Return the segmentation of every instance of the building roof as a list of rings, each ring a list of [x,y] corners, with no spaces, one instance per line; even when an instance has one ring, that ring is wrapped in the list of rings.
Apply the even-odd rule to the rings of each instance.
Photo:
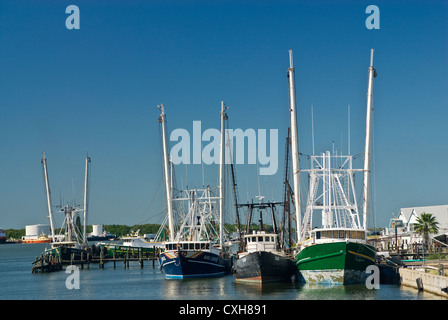
[[[422,213],[429,213],[433,215],[438,223],[439,230],[439,234],[444,233],[448,233],[448,205],[439,205],[437,206],[414,207],[406,208],[401,208],[400,213],[400,218],[404,220],[406,224],[412,223],[416,223],[416,218],[421,216]]]

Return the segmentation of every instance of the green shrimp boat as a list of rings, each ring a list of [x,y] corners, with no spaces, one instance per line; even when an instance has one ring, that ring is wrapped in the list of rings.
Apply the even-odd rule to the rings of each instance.
[[[292,53],[290,50],[290,66],[288,73],[290,92],[291,140],[294,187],[294,204],[297,227],[297,242],[295,252],[295,260],[299,273],[299,280],[308,283],[350,284],[364,282],[371,273],[370,266],[375,264],[376,249],[367,243],[367,220],[369,209],[370,187],[371,122],[373,107],[372,96],[373,82],[376,72],[373,66],[373,49],[372,49],[369,69],[367,102],[365,148],[363,160],[363,169],[355,168],[354,164],[356,157],[350,155],[350,136],[348,147],[348,155],[344,155],[336,150],[333,143],[333,152],[327,151],[318,155],[314,154],[314,139],[313,143],[313,155],[309,156],[311,163],[309,168],[299,168],[299,161],[297,120],[294,83],[294,69],[292,65]],[[308,193],[305,212],[302,217],[300,198],[301,198],[300,177],[303,173],[307,173],[308,183]],[[362,192],[361,204],[358,209],[356,190]],[[361,182],[355,190],[355,180],[358,175],[363,175]]]
[[[367,271],[369,266],[375,264],[375,260],[376,252],[375,248],[366,243],[365,234],[364,230],[342,228],[338,229],[334,228],[328,229],[316,229],[312,231],[312,238],[302,244],[301,250],[296,256],[296,263],[297,267],[300,272],[300,280],[309,283],[345,284],[353,284],[365,282],[369,274]]]

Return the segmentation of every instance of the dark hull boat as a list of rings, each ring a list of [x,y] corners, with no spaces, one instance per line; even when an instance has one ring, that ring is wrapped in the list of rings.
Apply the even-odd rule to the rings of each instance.
[[[165,275],[169,279],[200,278],[222,276],[229,273],[230,269],[230,259],[225,259],[220,255],[220,251],[212,252],[216,250],[186,250],[180,249],[178,250],[168,250],[160,254],[159,258],[159,262],[161,270]]]
[[[43,167],[48,209],[51,232],[51,248],[46,250],[42,253],[40,258],[36,258],[35,264],[40,261],[40,269],[44,271],[44,266],[46,262],[51,261],[52,263],[57,262],[58,265],[69,264],[80,262],[85,262],[91,259],[92,255],[88,244],[86,235],[88,180],[90,159],[87,155],[86,160],[84,195],[84,205],[83,209],[76,206],[69,205],[61,206],[60,210],[64,215],[64,221],[59,236],[55,236],[55,231],[53,217],[53,213],[50,194],[50,190],[47,167],[47,160],[44,152],[42,161]],[[83,230],[81,230],[80,217],[79,212],[84,212],[84,221]],[[46,271],[56,271],[61,269],[50,266]]]
[[[229,251],[227,236],[224,226],[224,188],[219,186],[219,196],[214,196],[210,187],[199,189],[176,190],[177,194],[173,196],[172,168],[169,163],[168,144],[166,133],[164,106],[160,105],[161,114],[159,120],[162,126],[164,172],[167,202],[167,216],[169,241],[164,243],[165,249],[159,256],[160,269],[168,279],[200,278],[221,276],[230,273],[232,257]],[[227,117],[225,110],[224,102],[221,102],[221,123],[220,164],[219,185],[224,187],[224,138],[225,130],[224,122]]]
[[[253,233],[244,236],[245,246],[246,250],[238,254],[238,258],[234,261],[233,266],[234,276],[238,282],[248,282],[261,283],[283,281],[291,281],[292,277],[297,274],[297,269],[293,261],[292,256],[290,256],[283,250],[279,249],[278,237],[278,233],[267,233],[263,231],[253,231]]]
[[[291,259],[288,256],[271,252],[263,251],[249,253],[234,262],[234,274],[237,281],[244,282],[264,283],[282,281],[291,281],[291,278],[295,275],[297,271],[295,266]]]
[[[44,252],[45,255],[50,255],[57,256],[59,255],[63,263],[65,262],[76,261],[84,261],[89,257],[91,257],[91,254],[89,254],[89,251],[83,248],[80,248],[68,246],[65,246],[61,245],[63,246],[54,247]]]

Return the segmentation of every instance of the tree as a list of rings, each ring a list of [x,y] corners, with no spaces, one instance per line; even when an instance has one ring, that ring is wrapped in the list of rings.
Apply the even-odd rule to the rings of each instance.
[[[418,233],[420,233],[423,237],[423,243],[427,246],[429,242],[429,234],[434,234],[438,232],[438,223],[435,218],[431,213],[427,213],[423,212],[420,217],[417,217],[417,222],[414,226],[414,230]]]

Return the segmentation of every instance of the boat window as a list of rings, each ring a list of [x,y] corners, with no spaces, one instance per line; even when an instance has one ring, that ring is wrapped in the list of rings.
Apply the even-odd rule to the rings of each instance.
[[[318,231],[316,233],[316,239],[320,239],[321,237],[321,233],[322,232]]]
[[[270,242],[271,241],[270,238],[272,237],[266,236],[265,239],[266,242]]]
[[[259,236],[258,239],[259,242],[262,242],[263,241],[263,237],[261,236]]]
[[[195,248],[196,250],[200,249],[200,243],[195,243]]]
[[[256,242],[256,237],[252,237],[252,242]]]
[[[186,249],[187,251],[188,247],[188,243],[184,243],[183,245],[183,249]]]
[[[339,234],[339,238],[342,239],[344,238],[344,231],[341,231],[340,229]]]
[[[194,243],[190,243],[189,245],[189,249],[192,250],[194,250]]]

